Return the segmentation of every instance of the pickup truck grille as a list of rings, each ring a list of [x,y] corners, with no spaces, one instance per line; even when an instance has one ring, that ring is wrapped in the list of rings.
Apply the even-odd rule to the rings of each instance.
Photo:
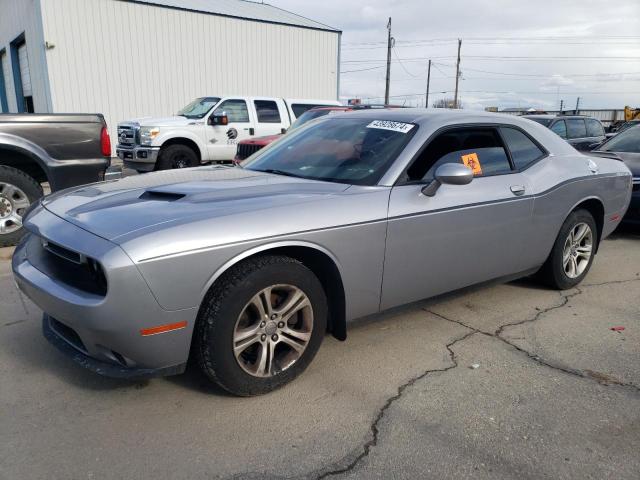
[[[135,145],[136,141],[136,131],[134,127],[125,125],[119,125],[117,133],[118,135],[118,144],[124,146],[130,146]]]
[[[237,147],[236,159],[243,160],[249,157],[249,156],[263,148],[263,145],[255,144],[245,144],[239,143]]]

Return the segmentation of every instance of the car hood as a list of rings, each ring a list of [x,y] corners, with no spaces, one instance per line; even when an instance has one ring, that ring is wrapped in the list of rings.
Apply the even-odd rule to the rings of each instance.
[[[88,231],[108,240],[120,243],[133,236],[151,232],[155,229],[250,212],[292,205],[298,206],[319,200],[346,190],[348,185],[295,178],[231,167],[207,166],[188,169],[163,171],[128,177],[115,181],[92,184],[62,191],[46,197],[43,201],[43,206],[52,213]]]
[[[194,124],[203,123],[205,119],[191,119],[180,116],[173,116],[169,117],[144,117],[130,120],[125,122],[121,122],[121,124],[129,124],[138,125],[144,127],[168,127],[185,126]]]
[[[267,145],[278,139],[282,137],[283,134],[276,134],[272,135],[258,137],[251,139],[247,139],[237,142],[241,144],[260,145]]]

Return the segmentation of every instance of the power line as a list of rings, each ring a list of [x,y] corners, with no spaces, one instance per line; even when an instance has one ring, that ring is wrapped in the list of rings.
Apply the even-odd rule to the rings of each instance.
[[[402,62],[402,61],[398,55],[396,49],[395,51],[395,47],[393,47],[393,52],[396,57],[398,61],[398,62],[404,71],[410,76],[416,78],[420,78],[420,76],[412,74],[412,73],[408,71]]]

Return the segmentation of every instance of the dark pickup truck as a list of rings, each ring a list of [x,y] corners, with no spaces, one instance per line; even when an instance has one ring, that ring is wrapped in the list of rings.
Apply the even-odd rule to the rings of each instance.
[[[52,192],[66,188],[102,180],[106,169],[110,166],[111,146],[104,116],[97,114],[0,114],[0,247],[15,245],[23,235],[22,217],[31,204],[43,196],[43,183],[48,183]]]

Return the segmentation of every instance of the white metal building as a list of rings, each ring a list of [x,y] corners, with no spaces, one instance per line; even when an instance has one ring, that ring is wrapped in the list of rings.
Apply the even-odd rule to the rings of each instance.
[[[135,117],[169,115],[199,96],[246,95],[337,100],[339,87],[340,31],[320,23],[270,5],[240,0],[0,0],[0,110],[6,112],[66,113],[71,112],[104,113],[114,139],[117,122]]]

